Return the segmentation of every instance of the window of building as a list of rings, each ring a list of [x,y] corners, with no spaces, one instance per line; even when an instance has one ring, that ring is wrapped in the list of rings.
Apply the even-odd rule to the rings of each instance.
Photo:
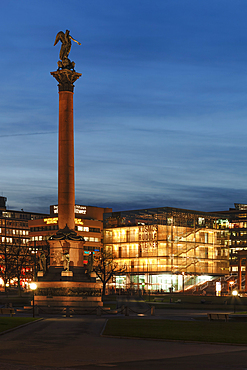
[[[89,227],[89,232],[93,232],[100,233],[101,232],[100,228],[95,228]]]
[[[98,242],[101,240],[99,238],[89,237],[84,237],[85,242],[86,241],[94,242]]]
[[[76,227],[77,231],[80,231],[89,232],[89,227],[77,226]]]

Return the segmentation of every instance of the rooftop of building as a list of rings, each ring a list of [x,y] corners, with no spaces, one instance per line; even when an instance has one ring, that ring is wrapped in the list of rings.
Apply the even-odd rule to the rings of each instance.
[[[2,196],[0,196],[0,217],[8,218],[13,219],[24,219],[28,220],[46,217],[48,216],[47,214],[32,212],[24,211],[23,209],[19,210],[12,210],[7,208],[7,198]]]
[[[104,227],[113,227],[148,224],[153,224],[157,223],[162,224],[170,224],[175,223],[178,225],[180,224],[184,226],[201,225],[207,227],[211,227],[213,222],[222,219],[227,219],[227,214],[218,214],[214,212],[207,212],[192,210],[170,207],[159,207],[155,208],[150,208],[134,210],[104,213]]]

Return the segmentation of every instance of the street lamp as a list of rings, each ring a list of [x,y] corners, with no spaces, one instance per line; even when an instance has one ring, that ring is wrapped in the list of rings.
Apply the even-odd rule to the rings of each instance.
[[[235,281],[230,281],[229,283],[230,293],[231,293],[233,288],[234,282]]]
[[[37,284],[35,282],[31,282],[33,283],[30,283],[30,288],[33,292],[33,317],[35,317],[35,291],[37,288]]]
[[[234,298],[234,314],[236,311],[236,298],[238,295],[238,291],[237,290],[233,290],[232,293],[232,294]]]

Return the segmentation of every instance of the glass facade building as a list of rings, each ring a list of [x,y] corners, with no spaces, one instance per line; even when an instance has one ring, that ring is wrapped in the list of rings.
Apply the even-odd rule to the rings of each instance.
[[[126,266],[126,272],[121,276],[117,276],[114,284],[115,288],[130,289],[137,289],[171,291],[183,290],[190,286],[210,279],[216,276],[223,276],[229,273],[229,239],[228,222],[225,216],[212,213],[193,211],[167,207],[108,213],[104,215],[104,247],[112,252],[115,260],[119,266]]]

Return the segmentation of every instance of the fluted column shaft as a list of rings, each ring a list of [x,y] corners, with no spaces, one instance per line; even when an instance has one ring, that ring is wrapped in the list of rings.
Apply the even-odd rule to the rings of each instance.
[[[58,223],[59,229],[63,229],[67,225],[72,231],[75,227],[74,220],[75,192],[74,173],[74,140],[73,117],[73,92],[67,91],[59,91],[59,148],[58,171]]]
[[[59,83],[59,141],[58,145],[59,147],[58,170],[58,226],[60,230],[65,228],[67,226],[74,231],[75,228],[74,218],[75,216],[74,210],[75,202],[75,192],[74,169],[74,138],[73,115],[73,92],[74,86],[73,84],[82,74],[70,70],[65,69],[54,72],[50,72]]]

